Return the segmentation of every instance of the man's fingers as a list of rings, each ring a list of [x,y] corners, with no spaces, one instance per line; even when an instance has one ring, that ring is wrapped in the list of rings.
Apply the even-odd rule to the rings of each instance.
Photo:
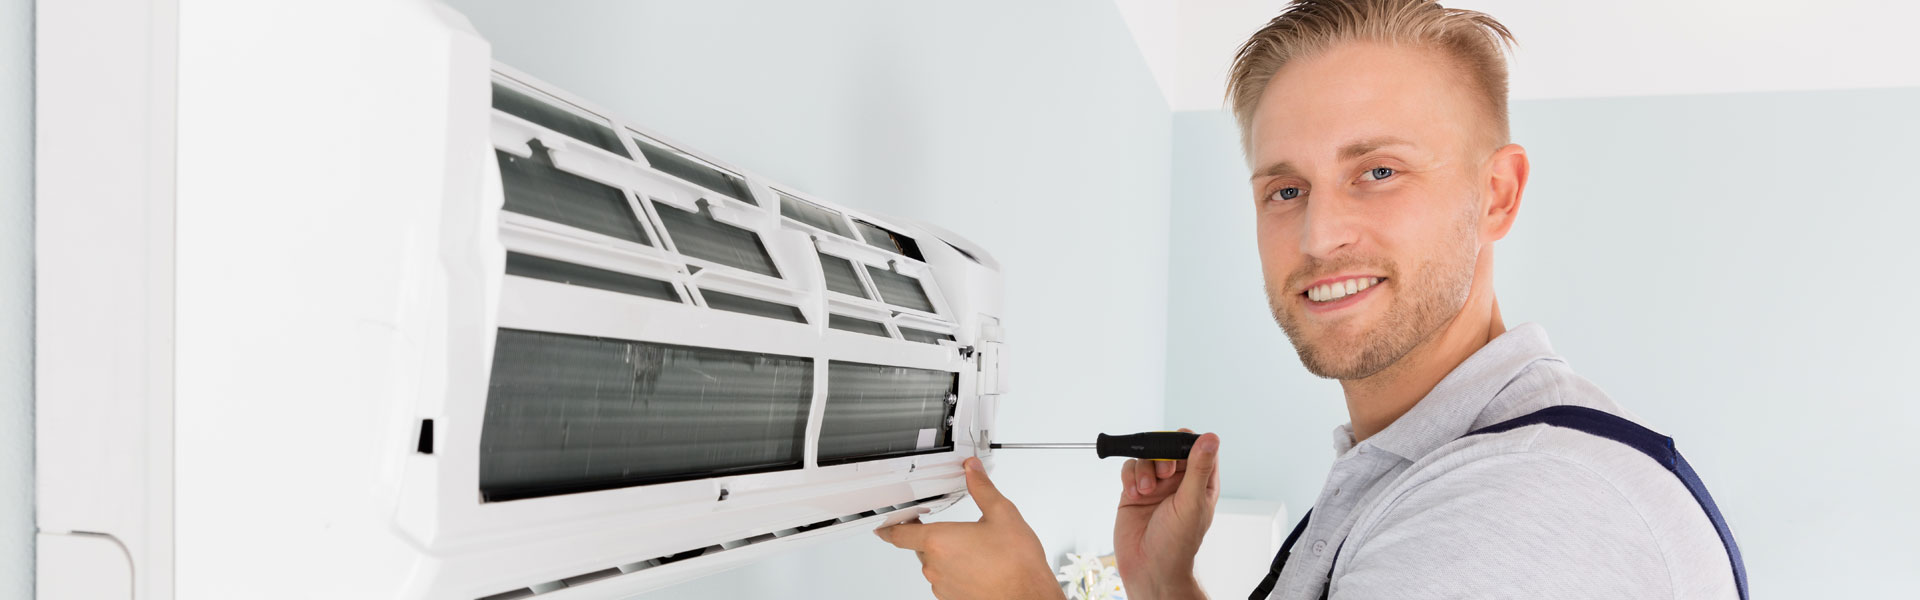
[[[1211,477],[1209,483],[1209,490],[1213,493],[1217,494],[1221,490],[1220,481],[1221,476],[1219,468],[1214,468],[1211,473]]]
[[[1218,492],[1218,479],[1217,475],[1219,438],[1216,434],[1209,433],[1201,436],[1190,451],[1185,477],[1177,494],[1181,502],[1196,510],[1210,506]]]
[[[984,466],[979,459],[969,457],[963,463],[968,491],[983,514],[983,519],[998,514],[1017,513],[1017,509],[993,484],[984,470]]]
[[[1132,498],[1143,497],[1162,487],[1158,479],[1155,463],[1162,462],[1158,461],[1130,459],[1123,466],[1121,471],[1123,490],[1123,497]]]
[[[915,551],[918,555],[934,551],[930,546],[939,538],[953,535],[953,528],[971,525],[971,523],[955,522],[922,523],[917,518],[895,525],[874,530],[875,535],[896,547]]]
[[[916,520],[876,529],[873,533],[881,539],[899,548],[923,552],[930,525],[921,523]]]
[[[1145,460],[1129,459],[1123,466],[1120,473],[1123,488],[1123,499],[1163,497],[1167,494],[1175,493],[1184,482],[1184,478],[1179,476],[1189,468],[1189,460]],[[1178,431],[1192,433],[1192,429],[1182,428]]]

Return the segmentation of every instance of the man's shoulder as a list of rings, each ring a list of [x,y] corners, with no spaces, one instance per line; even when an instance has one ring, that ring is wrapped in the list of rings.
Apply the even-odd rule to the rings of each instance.
[[[1383,494],[1373,512],[1383,513],[1437,503],[1458,505],[1458,509],[1491,517],[1535,513],[1557,531],[1579,531],[1620,542],[1664,544],[1670,532],[1652,526],[1683,524],[1712,532],[1711,525],[1685,485],[1661,463],[1627,443],[1571,428],[1534,424],[1496,432],[1463,436],[1419,458]],[[1539,361],[1508,386],[1474,426],[1475,430],[1556,406],[1577,406],[1596,410],[1646,426],[1596,386],[1558,361]]]
[[[1463,590],[1498,588],[1501,596],[1577,598],[1622,597],[1674,597],[1675,579],[1659,538],[1627,493],[1583,456],[1531,448],[1543,432],[1528,428],[1454,446],[1443,456],[1395,483],[1376,503],[1362,511],[1336,561],[1335,588],[1349,595],[1365,596],[1437,583]]]
[[[1562,471],[1585,474],[1589,486],[1616,486],[1651,482],[1680,485],[1661,465],[1626,444],[1571,429],[1535,425],[1476,435],[1464,435],[1417,458],[1394,486],[1404,493],[1437,482],[1473,485],[1479,477],[1514,478],[1535,471]],[[1597,410],[1641,425],[1640,417],[1629,412],[1589,380],[1574,372],[1564,361],[1556,358],[1533,361],[1496,393],[1470,427],[1476,431],[1552,407],[1575,406]],[[1557,495],[1571,496],[1571,490]]]
[[[1394,504],[1450,502],[1485,513],[1500,514],[1522,505],[1574,516],[1597,511],[1639,512],[1648,488],[1677,490],[1691,504],[1691,499],[1676,478],[1659,464],[1629,445],[1575,430],[1534,424],[1496,433],[1467,436],[1443,446],[1416,461],[1383,494],[1380,509],[1395,510]]]
[[[1415,555],[1435,556],[1449,568],[1500,576],[1534,576],[1544,586],[1563,579],[1604,579],[1623,586],[1612,591],[1634,596],[1706,591],[1713,598],[1721,586],[1711,567],[1724,566],[1726,558],[1713,527],[1684,485],[1659,463],[1627,444],[1571,429],[1534,424],[1496,433],[1467,436],[1440,447],[1411,465],[1361,513],[1349,539],[1359,569],[1373,560],[1406,560]],[[1618,414],[1623,411],[1595,387],[1564,369],[1530,369],[1526,377],[1537,380],[1502,393],[1514,393],[1503,420],[1550,406],[1578,405]],[[1533,590],[1548,596],[1568,591],[1552,587]]]
[[[1697,504],[1681,482],[1666,467],[1629,444],[1575,429],[1538,424],[1492,433],[1465,435],[1415,460],[1396,486],[1405,492],[1437,482],[1450,485],[1475,485],[1485,478],[1555,481],[1537,492],[1569,503],[1592,502],[1607,497],[1618,498],[1644,510],[1649,502],[1661,509],[1675,503],[1697,510]],[[1475,431],[1554,407],[1575,406],[1595,410],[1656,431],[1589,380],[1573,371],[1564,361],[1555,359],[1534,361],[1498,393],[1472,425]],[[1529,477],[1544,471],[1567,472],[1581,475],[1578,483],[1551,478]]]

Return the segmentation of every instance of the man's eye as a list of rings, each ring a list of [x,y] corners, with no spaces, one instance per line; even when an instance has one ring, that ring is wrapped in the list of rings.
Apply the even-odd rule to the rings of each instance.
[[[1302,193],[1302,189],[1295,187],[1287,187],[1275,191],[1272,195],[1272,199],[1279,200],[1290,200],[1297,199]]]
[[[1387,167],[1376,167],[1366,172],[1361,179],[1371,181],[1382,180],[1392,176],[1395,172],[1393,169]]]

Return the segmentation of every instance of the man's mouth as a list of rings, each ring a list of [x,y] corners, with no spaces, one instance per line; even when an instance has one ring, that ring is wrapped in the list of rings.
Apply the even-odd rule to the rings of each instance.
[[[1387,278],[1379,277],[1354,277],[1346,279],[1318,285],[1309,288],[1303,293],[1311,302],[1324,304],[1337,301],[1359,293],[1383,282]]]

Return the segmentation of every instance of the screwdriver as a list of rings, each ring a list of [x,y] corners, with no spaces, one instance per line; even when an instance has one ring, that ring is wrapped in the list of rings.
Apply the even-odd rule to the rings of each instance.
[[[992,443],[988,446],[993,449],[1095,449],[1100,458],[1117,456],[1156,460],[1185,460],[1200,434],[1176,432],[1146,432],[1124,435],[1099,434],[1095,443]]]

